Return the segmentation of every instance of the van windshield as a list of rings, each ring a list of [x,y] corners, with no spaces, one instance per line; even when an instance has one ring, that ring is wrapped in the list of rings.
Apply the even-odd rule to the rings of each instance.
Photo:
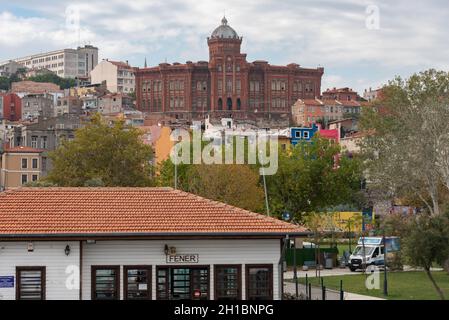
[[[371,256],[371,255],[375,249],[375,247],[371,247],[365,246],[365,248],[362,247],[364,246],[357,246],[354,251],[353,254],[354,255],[363,255],[363,250],[365,250],[365,255],[367,256]]]

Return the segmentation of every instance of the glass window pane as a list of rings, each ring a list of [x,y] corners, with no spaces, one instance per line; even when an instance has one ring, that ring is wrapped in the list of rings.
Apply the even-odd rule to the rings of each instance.
[[[271,267],[248,267],[248,286],[247,290],[248,294],[247,300],[268,300],[272,299],[272,271]]]

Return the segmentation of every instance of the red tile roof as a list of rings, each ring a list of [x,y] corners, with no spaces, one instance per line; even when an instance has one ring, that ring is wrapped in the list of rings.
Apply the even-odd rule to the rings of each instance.
[[[357,101],[351,100],[339,100],[339,101],[343,106],[354,107],[360,107],[361,105],[361,103]]]
[[[41,153],[45,151],[46,150],[40,149],[38,149],[25,146],[19,146],[17,147],[11,147],[13,148],[7,147],[4,150],[4,151],[10,153]]]
[[[319,100],[315,99],[302,99],[304,100],[300,100],[306,105],[317,106],[321,106],[322,104],[323,103]]]
[[[120,61],[116,61],[108,60],[107,61],[116,66],[120,68],[127,69],[132,69],[132,67],[128,64],[124,62]]]
[[[188,193],[170,188],[20,188],[0,193],[0,238],[44,236],[126,236],[175,236],[198,235],[219,236],[254,235],[279,237],[286,234],[297,235],[307,233],[306,229],[279,220],[210,200]]]
[[[319,131],[320,136],[321,136],[328,139],[332,139],[338,141],[339,139],[339,130],[335,129],[329,130],[324,130],[324,129]]]

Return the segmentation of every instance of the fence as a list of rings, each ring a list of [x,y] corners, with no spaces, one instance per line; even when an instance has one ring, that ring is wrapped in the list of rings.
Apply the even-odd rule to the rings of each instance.
[[[318,250],[314,248],[303,248],[299,249],[290,248],[286,249],[285,260],[287,262],[287,266],[294,266],[294,250],[296,250],[296,262],[297,266],[301,266],[306,265],[310,262],[315,262],[318,260],[316,256]],[[329,253],[334,254],[335,259],[334,264],[335,265],[337,261],[336,260],[338,253],[338,249],[335,247],[331,248],[319,248],[319,254],[321,255],[320,260],[324,264],[324,255]]]
[[[340,281],[340,290],[335,290],[326,288],[323,278],[320,278],[320,286],[312,286],[312,284],[309,280],[308,276],[306,274],[305,283],[300,283],[297,278],[296,281],[287,283],[285,288],[291,298],[291,299],[314,300],[344,300],[343,281]]]

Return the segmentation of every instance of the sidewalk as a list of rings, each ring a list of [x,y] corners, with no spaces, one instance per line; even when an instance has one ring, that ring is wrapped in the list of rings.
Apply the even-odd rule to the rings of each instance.
[[[321,270],[321,277],[332,276],[353,275],[359,274],[363,271],[361,270],[355,272],[351,272],[348,268],[343,269],[337,268],[333,268],[335,269],[325,269]],[[307,271],[303,271],[298,269],[297,274],[298,278],[305,278],[307,273],[308,277],[315,277],[315,269],[311,269]],[[284,273],[284,278],[287,279],[293,279],[293,275],[294,275],[293,271],[288,271]]]
[[[369,296],[352,293],[348,292],[344,292],[344,300],[385,300],[385,299]],[[340,294],[338,291],[327,289],[326,292],[326,300],[340,300]],[[312,287],[312,300],[322,300],[322,292],[321,288],[317,287]],[[296,289],[294,283],[290,282],[284,282],[284,292],[292,294],[295,294]],[[305,285],[302,284],[298,284],[299,293],[303,293],[305,296],[306,289]]]

